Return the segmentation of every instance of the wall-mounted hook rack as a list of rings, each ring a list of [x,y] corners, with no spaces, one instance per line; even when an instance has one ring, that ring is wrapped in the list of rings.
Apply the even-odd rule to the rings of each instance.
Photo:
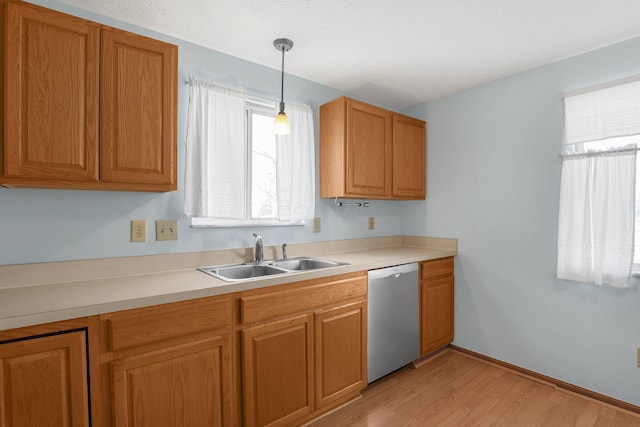
[[[370,207],[370,203],[368,201],[358,202],[343,202],[335,198],[335,205],[339,207],[347,206],[364,207]]]

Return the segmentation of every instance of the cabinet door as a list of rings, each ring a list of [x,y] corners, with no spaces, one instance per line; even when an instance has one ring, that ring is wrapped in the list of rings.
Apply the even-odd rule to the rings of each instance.
[[[160,41],[113,29],[106,29],[102,31],[101,72],[101,100],[100,104],[101,134],[100,166],[101,180],[105,182],[137,184],[135,190],[176,190],[176,154],[177,90],[177,47]]]
[[[391,139],[391,114],[386,110],[347,98],[347,136],[346,159],[347,165],[346,196],[366,196],[389,197],[391,192],[391,158],[392,154]]]
[[[313,348],[311,326],[312,314],[294,317],[247,328],[242,330],[243,355],[242,359],[244,394],[244,423],[248,426],[281,426],[288,425],[313,410]]]
[[[367,385],[367,347],[366,302],[361,302],[323,311],[317,312],[314,321],[315,326],[316,382],[316,406],[319,408],[350,394],[356,393]]]
[[[225,399],[230,395],[230,380],[228,375],[229,345],[227,336],[217,336],[127,357],[111,362],[113,389],[113,401],[114,426],[119,427],[146,427],[199,426],[205,427],[230,425],[230,420],[224,418]]]
[[[47,180],[93,182],[98,181],[98,112],[99,28],[97,24],[54,11],[24,3],[8,3],[6,21],[5,68],[5,101],[4,174],[7,179]]]
[[[84,330],[0,344],[0,427],[25,427],[29,426],[48,427],[77,427],[89,425],[89,417],[86,338]]]
[[[424,262],[421,265],[421,283],[420,288],[421,310],[421,354],[424,355],[448,344],[453,341],[454,335],[454,290],[453,257]]]
[[[393,114],[393,168],[392,193],[393,197],[424,199],[426,183],[425,175],[426,155],[426,125],[424,121],[398,114]]]

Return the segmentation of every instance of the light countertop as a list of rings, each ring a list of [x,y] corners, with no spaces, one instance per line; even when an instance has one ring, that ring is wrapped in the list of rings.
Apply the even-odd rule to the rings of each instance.
[[[4,330],[153,305],[236,292],[304,280],[457,255],[457,239],[422,238],[397,236],[390,237],[293,245],[288,246],[289,256],[313,256],[350,264],[323,269],[250,279],[239,282],[225,282],[197,270],[196,267],[231,264],[250,260],[250,249],[205,252],[52,263],[0,266],[0,330]],[[265,247],[265,258],[273,258],[277,249],[272,247],[270,251]]]

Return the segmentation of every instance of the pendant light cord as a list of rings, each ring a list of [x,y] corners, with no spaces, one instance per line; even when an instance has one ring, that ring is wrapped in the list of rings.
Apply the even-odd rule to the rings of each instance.
[[[283,94],[284,80],[284,62],[285,50],[285,46],[283,45],[281,51],[282,49],[282,58],[281,79],[281,93],[280,112],[282,113],[284,110]]]

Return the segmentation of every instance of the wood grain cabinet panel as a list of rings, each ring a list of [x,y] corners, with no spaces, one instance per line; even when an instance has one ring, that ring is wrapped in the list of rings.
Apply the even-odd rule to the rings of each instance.
[[[290,314],[302,312],[310,312],[319,307],[329,307],[343,301],[356,298],[365,298],[367,293],[367,277],[366,272],[357,272],[314,281],[304,286],[292,287],[269,292],[252,295],[243,295],[240,299],[240,314],[242,323],[249,323],[263,321]]]
[[[114,351],[118,351],[151,344],[165,342],[169,340],[205,332],[221,327],[227,327],[231,324],[232,314],[232,299],[230,295],[223,295],[215,297],[204,298],[111,313],[101,316],[106,329],[105,334],[108,338],[105,348]]]
[[[341,97],[320,107],[320,197],[345,197],[383,199],[425,199],[426,135],[426,122],[345,97]]]
[[[358,396],[361,389],[367,386],[367,275],[365,271],[347,274],[276,286],[270,289],[259,289],[241,292],[237,297],[239,315],[237,324],[241,345],[239,358],[244,426],[272,426],[299,425]]]
[[[346,187],[346,194],[351,195],[388,197],[390,193],[391,161],[391,117],[388,111],[367,104],[348,99],[346,103],[347,138],[346,145],[347,166]]]
[[[454,272],[453,257],[449,257],[420,263],[421,274],[420,289],[420,317],[421,355],[425,355],[452,342],[454,337]]]
[[[99,25],[64,14],[28,4],[8,2],[6,15],[5,76],[5,95],[6,109],[4,147],[4,175],[11,178],[98,182],[98,121]]]
[[[226,351],[229,346],[228,337],[214,337],[165,348],[123,358],[112,362],[113,400],[114,427],[158,427],[189,426],[215,427],[231,424],[225,419],[224,400],[229,394],[227,373],[225,367]]]
[[[361,389],[367,385],[367,342],[365,337],[367,312],[365,301],[340,307],[316,312],[314,323],[315,328],[316,380],[316,407],[320,408]]]
[[[0,184],[11,187],[66,188],[109,190],[168,191],[176,189],[177,123],[177,46],[111,28],[93,22],[24,2],[9,0],[0,0],[5,36],[0,52],[4,58],[2,90],[4,100],[0,163]]]
[[[175,125],[177,89],[177,49],[169,44],[123,31],[110,29],[102,31],[101,128],[101,180],[108,182],[133,183],[158,186],[158,189],[171,190],[176,188],[176,130]]]
[[[29,426],[48,427],[89,427],[89,413],[86,336],[84,331],[75,331],[48,336],[38,337],[0,344],[0,427],[25,427]]]
[[[426,194],[426,125],[424,121],[400,114],[393,113],[393,166],[392,193],[393,197],[424,199]]]
[[[296,420],[311,412],[314,404],[313,366],[312,315],[300,315],[243,329],[242,333],[244,404],[244,413],[245,425],[252,427],[257,426],[268,426],[272,427],[290,425]]]
[[[227,426],[234,425],[232,413],[231,331],[232,319],[232,298],[230,294],[109,313],[100,316],[101,332],[105,350],[103,354],[103,376],[110,378],[110,384],[105,388],[103,405],[111,408],[112,421],[104,420],[104,424],[118,427]]]

